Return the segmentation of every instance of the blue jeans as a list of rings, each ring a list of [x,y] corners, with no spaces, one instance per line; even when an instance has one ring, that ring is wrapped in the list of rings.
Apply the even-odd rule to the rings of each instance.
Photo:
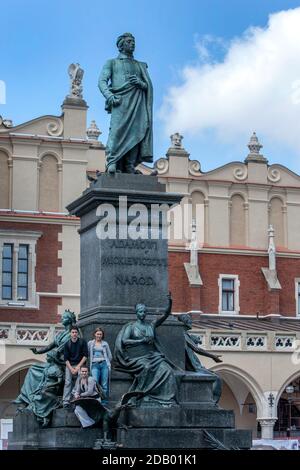
[[[105,399],[101,402],[106,402],[108,398],[109,392],[109,369],[107,365],[106,361],[103,361],[99,363],[93,363],[92,366],[91,370],[93,378],[94,378],[101,387],[105,395]]]

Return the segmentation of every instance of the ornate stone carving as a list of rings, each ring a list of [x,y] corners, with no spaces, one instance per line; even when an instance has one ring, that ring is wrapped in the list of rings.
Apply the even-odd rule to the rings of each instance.
[[[199,270],[198,259],[198,244],[196,228],[196,221],[194,218],[192,221],[192,228],[191,241],[189,245],[190,255],[190,263],[183,263],[191,286],[199,286],[203,284]]]
[[[161,158],[155,162],[155,168],[157,169],[158,173],[159,174],[163,174],[167,172],[169,168],[169,164],[168,160],[164,158]]]
[[[16,334],[17,336],[17,342],[21,342],[23,343],[28,342],[31,344],[36,342],[41,343],[48,343],[49,337],[49,328],[45,329],[35,329],[27,328],[29,329],[21,328],[17,328]]]
[[[3,125],[8,128],[14,127],[13,126],[13,121],[10,119],[4,119],[3,121]]]
[[[276,335],[275,340],[275,349],[280,350],[287,349],[291,349],[294,347],[295,337],[296,336],[288,335]]]
[[[248,144],[249,152],[250,150],[250,155],[260,155],[260,151],[263,147],[263,146],[259,141],[257,137],[256,132],[253,132],[253,133]]]
[[[247,338],[246,343],[247,349],[264,349],[266,346],[266,339],[267,339],[266,335],[248,335]]]
[[[189,162],[189,173],[194,176],[199,176],[201,173],[201,166],[199,161],[195,160]]]
[[[268,250],[269,258],[269,269],[272,270],[276,270],[276,249],[274,241],[274,229],[272,225],[270,225],[268,230],[269,240]]]
[[[4,117],[0,116],[0,127],[3,126],[1,127],[8,128],[12,128],[13,126],[13,121],[10,119],[2,118]]]
[[[247,179],[248,175],[248,173],[247,166],[245,165],[241,166],[239,166],[234,168],[233,171],[233,175],[235,179],[239,181],[243,181]]]
[[[241,336],[236,334],[213,334],[215,335],[211,335],[210,341],[212,349],[213,348],[236,349],[240,349],[241,343]]]
[[[83,90],[82,83],[82,79],[84,74],[84,70],[81,68],[79,63],[73,63],[69,65],[68,72],[70,79],[70,93],[68,97],[69,98],[81,99],[83,98],[82,94]]]
[[[47,127],[47,131],[48,135],[55,137],[60,137],[63,131],[63,123],[61,119],[57,118],[54,122],[54,120],[48,123]]]
[[[8,339],[9,335],[9,330],[10,329],[6,328],[1,327],[0,330],[0,340],[4,340]]]
[[[272,182],[272,183],[276,183],[280,181],[281,177],[281,175],[280,171],[276,168],[269,167],[271,168],[268,169],[268,174],[267,176],[268,180]]]
[[[255,132],[253,132],[253,133],[248,144],[248,148],[250,152],[247,157],[245,161],[247,164],[250,160],[251,161],[262,163],[267,163],[267,160],[260,152],[263,146],[259,141]]]
[[[183,148],[182,143],[183,136],[176,132],[170,136],[171,142],[171,148]]]
[[[97,125],[95,120],[92,120],[88,129],[86,133],[89,140],[97,141],[102,132],[100,130]]]

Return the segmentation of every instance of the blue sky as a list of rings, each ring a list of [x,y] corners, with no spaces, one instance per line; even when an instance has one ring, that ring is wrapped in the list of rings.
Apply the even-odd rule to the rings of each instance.
[[[199,159],[203,172],[233,160],[243,160],[247,154],[246,143],[254,129],[264,145],[264,153],[271,163],[279,162],[288,166],[295,171],[300,172],[300,148],[297,142],[298,129],[294,117],[299,107],[287,108],[278,88],[272,92],[274,108],[264,117],[264,109],[270,106],[265,92],[274,86],[257,83],[250,88],[259,90],[257,115],[249,110],[249,104],[240,99],[242,109],[237,113],[236,122],[234,117],[237,104],[231,96],[241,96],[249,92],[249,83],[244,80],[242,87],[233,80],[238,58],[229,59],[235,52],[237,43],[240,47],[236,55],[240,58],[248,50],[250,40],[253,54],[259,55],[261,42],[266,39],[264,33],[268,28],[269,15],[299,7],[300,1],[284,0],[150,0],[105,1],[53,0],[1,0],[1,44],[0,79],[5,81],[7,90],[6,105],[0,104],[0,114],[18,124],[44,114],[60,114],[60,106],[68,90],[67,66],[72,62],[79,62],[84,69],[84,96],[89,105],[88,120],[95,119],[102,132],[101,140],[106,143],[109,117],[104,110],[104,101],[97,88],[98,75],[105,60],[116,55],[115,39],[121,32],[130,31],[136,36],[136,58],[147,62],[155,90],[154,113],[154,144],[155,160],[164,155],[169,145],[169,133],[178,131],[184,134],[184,144],[193,159]],[[209,98],[212,91],[208,86],[208,95],[203,97],[197,90],[211,76],[214,80],[225,62],[226,67],[225,78],[238,91],[233,90],[224,97],[227,115],[221,112],[215,97]],[[299,43],[292,37],[295,50],[287,45],[290,52],[288,64],[276,64],[276,70],[290,66],[291,72],[284,80],[293,87],[297,85],[298,69],[294,63],[300,60]],[[198,96],[199,113],[190,114],[195,121],[199,120],[199,126],[191,126],[188,118],[178,117],[176,113],[183,115],[193,108],[193,90]],[[268,37],[280,39],[282,24],[293,20],[291,16],[277,20]],[[272,120],[276,113],[294,126],[291,139],[281,127],[279,118]],[[251,26],[259,29],[254,33],[244,35]],[[278,75],[274,83],[282,83],[282,77]],[[176,99],[185,98],[183,108]],[[263,70],[261,76],[268,75],[268,71]],[[206,109],[212,114],[208,120]],[[256,100],[253,94],[251,103]],[[206,104],[201,111],[202,102]],[[190,74],[183,74],[188,69]]]

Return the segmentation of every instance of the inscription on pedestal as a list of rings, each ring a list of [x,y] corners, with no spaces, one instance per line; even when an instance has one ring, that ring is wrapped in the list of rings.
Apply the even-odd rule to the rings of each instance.
[[[148,302],[157,297],[157,290],[164,298],[167,291],[167,284],[161,280],[166,278],[167,270],[168,266],[166,242],[159,240],[144,240],[140,239],[136,240],[108,240],[101,240],[101,270],[106,274],[102,278],[102,287],[106,284],[111,293],[114,288],[114,296],[120,299],[122,305],[127,305],[129,301],[136,303],[145,301],[145,297],[148,297]]]
[[[117,286],[149,286],[156,287],[157,283],[151,274],[151,270],[147,268],[167,268],[168,263],[166,258],[158,257],[158,241],[146,240],[108,240],[108,246],[110,254],[109,256],[103,256],[101,264],[102,267],[108,269],[113,266],[117,266],[119,268],[126,268],[126,274],[120,273],[113,276],[113,283]],[[127,270],[131,267],[137,268],[137,271],[135,275],[128,275]],[[129,251],[129,256],[124,256],[124,250]],[[114,256],[110,253],[114,251],[119,254]],[[131,251],[138,252],[135,256]]]

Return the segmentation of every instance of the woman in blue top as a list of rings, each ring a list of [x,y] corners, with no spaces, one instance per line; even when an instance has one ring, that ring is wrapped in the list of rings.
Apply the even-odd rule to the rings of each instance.
[[[107,401],[109,393],[109,381],[111,366],[112,355],[108,343],[104,339],[104,332],[102,328],[97,328],[94,332],[94,339],[88,342],[89,359],[90,369],[90,373],[101,387],[105,395],[105,398],[102,403]]]

